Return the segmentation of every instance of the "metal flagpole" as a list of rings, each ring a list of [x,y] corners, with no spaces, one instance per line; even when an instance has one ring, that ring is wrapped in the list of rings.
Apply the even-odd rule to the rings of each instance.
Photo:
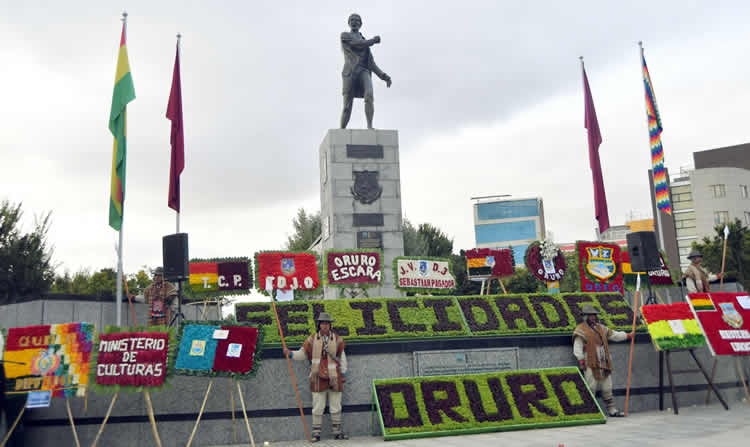
[[[175,233],[180,233],[180,212],[178,209],[176,212],[176,229]],[[178,59],[180,59],[180,52],[181,32],[176,35],[177,39],[177,51]],[[180,90],[181,88],[181,65],[180,67]],[[179,190],[178,193],[179,195]]]
[[[123,238],[124,216],[124,212],[123,213],[122,220],[119,232],[118,250],[117,281],[115,301],[116,311],[116,326],[121,326],[121,317],[122,292],[123,270]],[[123,34],[127,40],[127,12],[123,11],[122,15],[123,27]],[[123,125],[127,127],[127,121],[125,118]],[[122,205],[124,211],[124,197]]]

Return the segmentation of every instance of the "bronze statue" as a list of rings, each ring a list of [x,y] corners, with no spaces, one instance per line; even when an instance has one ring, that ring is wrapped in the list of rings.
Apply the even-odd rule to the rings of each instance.
[[[350,15],[348,21],[351,31],[341,33],[341,44],[345,62],[342,73],[343,83],[343,109],[341,117],[341,128],[345,129],[349,121],[354,97],[365,99],[365,113],[367,121],[367,127],[371,130],[374,111],[374,100],[371,76],[373,72],[390,87],[392,82],[390,77],[377,66],[371,52],[370,47],[381,42],[380,36],[376,36],[371,39],[366,39],[359,31],[362,24],[361,17],[355,13]]]

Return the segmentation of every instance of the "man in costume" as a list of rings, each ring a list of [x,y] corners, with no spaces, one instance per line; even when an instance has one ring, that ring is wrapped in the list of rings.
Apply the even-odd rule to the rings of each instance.
[[[311,362],[310,385],[312,396],[312,442],[320,441],[322,418],[327,399],[331,417],[332,433],[336,439],[349,439],[342,429],[342,408],[341,401],[344,379],[347,369],[347,362],[345,352],[345,342],[341,337],[331,330],[331,324],[333,320],[328,312],[321,312],[316,319],[317,332],[306,339],[302,347],[298,351],[283,350],[286,356],[292,355],[293,360],[307,360]]]
[[[609,417],[623,417],[623,413],[617,410],[612,393],[612,379],[611,374],[614,369],[608,347],[608,341],[623,341],[632,338],[633,334],[612,330],[598,322],[599,311],[589,304],[585,304],[582,310],[584,321],[575,328],[573,336],[574,348],[574,356],[578,359],[580,368],[584,373],[585,379],[593,394],[600,388],[602,397],[606,404]]]
[[[348,23],[352,31],[341,33],[341,45],[345,61],[342,73],[343,85],[343,109],[341,119],[341,129],[346,128],[350,118],[354,98],[364,98],[367,123],[368,129],[372,129],[372,123],[374,112],[374,97],[371,76],[373,72],[390,87],[392,82],[390,77],[377,66],[371,52],[370,47],[381,42],[380,35],[367,40],[359,31],[362,24],[362,18],[356,13],[349,16]]]
[[[683,279],[687,277],[686,285],[689,293],[706,293],[710,292],[710,287],[709,282],[714,281],[722,277],[721,273],[717,275],[707,273],[701,265],[702,259],[702,254],[694,248],[688,256],[688,258],[691,262],[682,276]]]
[[[157,267],[153,272],[153,281],[144,291],[144,299],[149,306],[150,314],[149,326],[165,325],[169,324],[170,308],[172,302],[177,295],[177,289],[170,283],[164,280],[162,267]]]

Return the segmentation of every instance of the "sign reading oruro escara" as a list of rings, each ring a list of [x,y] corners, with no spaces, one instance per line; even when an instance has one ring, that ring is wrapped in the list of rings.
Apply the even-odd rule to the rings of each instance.
[[[381,256],[379,252],[339,252],[331,251],[326,254],[327,276],[327,280],[329,284],[378,284],[382,282]]]

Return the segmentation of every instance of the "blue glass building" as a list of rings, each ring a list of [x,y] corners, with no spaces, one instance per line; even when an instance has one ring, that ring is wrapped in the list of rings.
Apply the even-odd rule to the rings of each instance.
[[[510,199],[495,199],[491,201],[481,201],[474,204],[474,217],[475,243],[477,248],[504,248],[513,247],[516,265],[523,266],[526,249],[531,242],[542,239],[545,234],[545,227],[542,198]]]

